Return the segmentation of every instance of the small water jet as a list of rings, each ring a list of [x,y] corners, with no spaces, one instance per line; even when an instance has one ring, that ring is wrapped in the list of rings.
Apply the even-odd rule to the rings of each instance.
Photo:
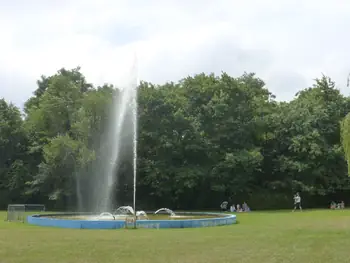
[[[154,214],[158,214],[159,212],[164,211],[170,215],[172,217],[176,216],[176,215],[171,209],[165,208],[161,208],[159,209],[155,212],[154,213]]]
[[[128,214],[135,215],[135,213],[134,209],[130,206],[122,206],[118,208],[114,211],[115,216],[116,215],[126,215]]]
[[[136,218],[139,219],[143,219],[141,218],[145,219],[148,219],[147,213],[144,211],[137,211],[136,214]]]
[[[115,220],[115,216],[112,214],[108,212],[104,212],[100,214],[97,218],[99,220],[111,220],[111,219]]]

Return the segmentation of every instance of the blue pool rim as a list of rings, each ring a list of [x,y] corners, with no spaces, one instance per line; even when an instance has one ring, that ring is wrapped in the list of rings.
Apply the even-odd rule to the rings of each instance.
[[[130,228],[134,227],[135,223],[124,220],[77,220],[60,218],[56,218],[53,216],[69,216],[78,215],[75,213],[58,213],[56,214],[50,214],[32,215],[27,217],[27,223],[33,225],[47,227],[51,227],[75,229],[113,229]],[[207,218],[189,219],[165,220],[136,220],[136,228],[153,228],[157,229],[164,228],[194,228],[218,226],[231,225],[236,223],[236,215],[231,214],[199,212],[181,212],[180,215],[199,215],[218,216],[216,217]]]

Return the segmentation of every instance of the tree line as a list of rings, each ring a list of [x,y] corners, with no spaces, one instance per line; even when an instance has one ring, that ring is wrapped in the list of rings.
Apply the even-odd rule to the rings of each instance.
[[[291,208],[293,193],[298,191],[302,194],[304,206],[325,207],[333,200],[350,201],[350,182],[347,171],[347,154],[350,150],[350,102],[349,98],[342,95],[328,76],[322,76],[314,81],[313,86],[300,91],[291,102],[278,102],[262,80],[252,73],[246,73],[236,78],[222,72],[221,76],[201,74],[185,78],[180,81],[157,85],[147,82],[141,82],[138,88],[138,161],[137,202],[144,210],[162,207],[177,209],[205,209],[218,208],[221,202],[226,200],[232,203],[247,203],[254,209]],[[71,210],[76,208],[75,173],[90,176],[97,173],[90,164],[104,157],[103,139],[110,120],[110,110],[113,96],[118,96],[119,90],[112,85],[95,86],[88,82],[78,67],[70,70],[62,69],[52,76],[42,76],[37,82],[37,88],[25,104],[23,111],[4,99],[0,100],[0,209],[11,203],[43,203],[50,209]],[[116,198],[122,202],[129,202],[131,193],[132,160],[126,160],[115,173],[119,183],[116,187]]]

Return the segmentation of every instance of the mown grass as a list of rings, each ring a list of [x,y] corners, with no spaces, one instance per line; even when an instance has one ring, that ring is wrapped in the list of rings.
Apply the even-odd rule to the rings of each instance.
[[[111,262],[132,263],[136,262],[149,263],[166,262],[170,263],[179,262],[183,263],[210,262],[275,263],[290,262],[305,263],[322,262],[331,263],[350,262],[350,211],[306,211],[302,213],[280,212],[254,212],[247,214],[238,214],[239,224],[230,226],[196,229],[177,229],[99,230],[78,230],[37,227],[21,223],[11,223],[0,220],[0,263],[36,263],[40,262],[53,263],[88,263]],[[0,218],[5,218],[5,212],[0,212]]]

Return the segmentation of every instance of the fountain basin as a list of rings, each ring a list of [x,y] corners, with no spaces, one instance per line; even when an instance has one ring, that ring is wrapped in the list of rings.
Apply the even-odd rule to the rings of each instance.
[[[126,218],[133,218],[129,216],[120,217],[116,217],[115,220],[110,220],[101,219],[97,220],[96,216],[85,214],[77,214],[68,213],[64,214],[49,214],[28,216],[26,221],[30,224],[40,226],[65,228],[78,229],[119,229],[134,226],[134,222],[126,220]],[[143,220],[136,220],[136,227],[139,228],[191,228],[208,227],[236,224],[236,215],[219,213],[182,212],[182,213],[177,214],[175,218],[170,216],[168,219],[157,219]]]

